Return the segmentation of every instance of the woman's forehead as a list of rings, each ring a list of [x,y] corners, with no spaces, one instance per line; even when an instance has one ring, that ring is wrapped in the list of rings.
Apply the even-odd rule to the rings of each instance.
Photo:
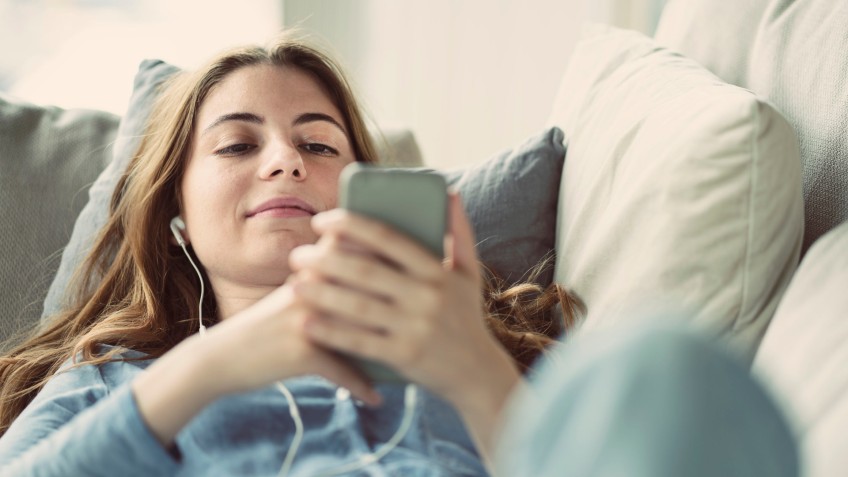
[[[319,112],[330,115],[342,123],[341,113],[332,101],[321,83],[309,73],[295,67],[262,64],[243,67],[229,74],[220,82],[211,89],[201,105],[198,114],[198,125],[201,131],[216,120],[220,115],[241,112],[249,112],[257,114],[296,115],[306,111]]]

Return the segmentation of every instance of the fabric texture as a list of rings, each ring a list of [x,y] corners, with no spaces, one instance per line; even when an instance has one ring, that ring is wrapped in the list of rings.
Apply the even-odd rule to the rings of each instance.
[[[844,447],[848,416],[848,292],[848,221],[819,239],[807,253],[780,304],[758,352],[754,365],[755,373],[773,388],[787,410],[801,443],[806,477],[826,477],[844,474],[848,466],[848,459]]]
[[[113,158],[108,167],[102,171],[89,192],[89,200],[75,222],[72,235],[62,256],[61,264],[51,284],[43,305],[42,322],[62,308],[65,291],[71,276],[92,245],[95,234],[100,230],[107,220],[110,200],[116,184],[127,167],[139,144],[154,103],[159,94],[162,84],[181,70],[175,66],[159,60],[145,60],[140,65],[134,80],[133,91],[127,111],[121,120]],[[421,155],[413,134],[407,129],[393,128],[374,135],[379,157],[387,164],[410,166],[422,165]]]
[[[798,451],[787,422],[771,397],[751,378],[746,365],[735,360],[711,342],[673,328],[629,326],[580,336],[555,350],[536,370],[528,386],[513,396],[508,404],[503,434],[498,446],[496,475],[504,477],[522,476],[653,477],[797,477],[799,466]]]
[[[179,462],[159,444],[144,422],[128,385],[152,360],[130,362],[113,362],[99,367],[87,365],[54,376],[0,440],[0,475],[23,475],[38,477],[79,475],[94,476],[277,476],[294,434],[294,426],[285,396],[273,386],[256,391],[224,397],[205,408],[178,433],[175,440],[180,456]],[[329,469],[346,464],[376,450],[393,436],[403,417],[404,386],[378,386],[385,402],[380,408],[368,408],[337,392],[337,387],[316,375],[287,379],[286,384],[298,404],[304,425],[304,436],[289,477],[311,477]],[[419,388],[411,430],[395,449],[378,462],[359,472],[344,474],[357,476],[468,477],[487,475],[459,416],[447,403]],[[126,352],[126,357],[144,357],[137,352]]]
[[[3,259],[0,273],[0,341],[38,320],[42,301],[59,263],[58,254],[68,240],[75,218],[85,203],[85,192],[109,160],[119,120],[117,116],[104,112],[36,105],[0,93],[0,225],[0,238],[3,244]]]
[[[751,90],[775,105],[798,132],[803,168],[805,226],[802,254],[823,234],[848,219],[848,55],[848,3],[843,1],[821,0],[750,0],[743,2],[731,0],[669,0],[655,35],[658,41],[694,59],[725,80]]]
[[[782,293],[797,266],[803,226],[800,160],[795,134],[788,122],[769,104],[743,89],[727,84],[691,60],[659,46],[655,41],[638,33],[597,25],[589,27],[574,51],[549,122],[561,127],[569,141],[559,203],[556,279],[584,299],[589,313],[581,328],[609,327],[633,315],[624,312],[670,304],[690,311],[685,318],[695,326],[732,341],[740,354],[751,360]]]

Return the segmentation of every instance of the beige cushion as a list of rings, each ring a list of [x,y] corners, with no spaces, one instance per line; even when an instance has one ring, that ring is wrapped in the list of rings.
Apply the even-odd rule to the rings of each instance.
[[[782,399],[800,438],[805,469],[804,475],[812,477],[830,477],[848,474],[848,453],[844,452],[848,432],[848,221],[818,240],[807,254],[781,302],[757,355],[754,367],[757,374],[776,391],[776,395]]]
[[[757,31],[756,25],[767,5],[768,0],[667,0],[654,36],[658,42],[674,49],[699,62],[727,82],[738,85],[747,82],[747,66]],[[706,64],[702,61],[706,58],[710,58]],[[721,21],[719,28],[716,21]]]
[[[746,90],[726,84],[694,62],[662,48],[639,33],[595,25],[575,48],[549,122],[562,128],[568,141],[559,207],[556,278],[584,298],[589,312],[583,328],[611,326],[634,315],[635,308],[669,307],[686,310],[694,325],[727,338],[750,360],[781,295],[796,266],[802,237],[802,209],[799,153],[794,131],[775,109]]]
[[[775,105],[798,132],[803,166],[805,213],[805,231],[802,253],[819,237],[848,218],[848,53],[848,2],[841,0],[669,0],[656,33],[657,40],[699,62],[725,80],[752,90]]]

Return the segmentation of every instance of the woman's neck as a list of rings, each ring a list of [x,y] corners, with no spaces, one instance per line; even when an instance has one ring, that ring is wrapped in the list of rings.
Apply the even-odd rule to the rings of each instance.
[[[246,284],[224,283],[213,283],[213,285],[218,313],[218,319],[222,321],[237,314],[243,310],[251,306],[281,286],[277,285],[266,285]]]

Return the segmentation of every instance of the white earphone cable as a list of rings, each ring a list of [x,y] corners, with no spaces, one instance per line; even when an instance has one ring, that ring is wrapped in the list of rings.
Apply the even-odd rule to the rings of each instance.
[[[278,474],[279,477],[287,477],[303,437],[304,429],[303,423],[299,413],[299,409],[292,394],[282,382],[277,382],[276,386],[282,394],[286,397],[289,407],[289,411],[295,426],[295,434],[288,450],[282,466]]]
[[[404,413],[401,423],[393,436],[375,452],[364,455],[358,459],[329,470],[320,473],[315,477],[330,477],[345,474],[365,467],[380,460],[398,445],[406,435],[410,429],[413,421],[415,407],[417,400],[417,386],[413,384],[407,384],[405,388],[404,401]]]
[[[404,401],[404,413],[401,423],[393,436],[375,452],[364,455],[358,459],[318,474],[318,477],[330,477],[345,474],[365,467],[380,460],[398,445],[406,435],[411,427],[417,398],[417,386],[408,383],[405,388]],[[277,382],[276,387],[285,397],[289,406],[289,411],[295,426],[295,434],[277,477],[286,477],[290,470],[299,447],[303,439],[304,427],[299,410],[293,395],[282,382]],[[203,323],[202,306],[205,290],[203,277],[190,255],[180,234],[174,231],[179,244],[198,276],[200,283],[200,295],[198,307],[199,333],[201,337],[205,336],[206,328]]]
[[[196,272],[198,276],[200,283],[200,295],[198,307],[199,319],[199,332],[201,336],[204,336],[206,331],[206,327],[204,326],[202,312],[202,306],[204,295],[204,281],[202,276],[198,268],[192,259],[186,248],[185,242],[181,241],[180,245],[190,263]]]

